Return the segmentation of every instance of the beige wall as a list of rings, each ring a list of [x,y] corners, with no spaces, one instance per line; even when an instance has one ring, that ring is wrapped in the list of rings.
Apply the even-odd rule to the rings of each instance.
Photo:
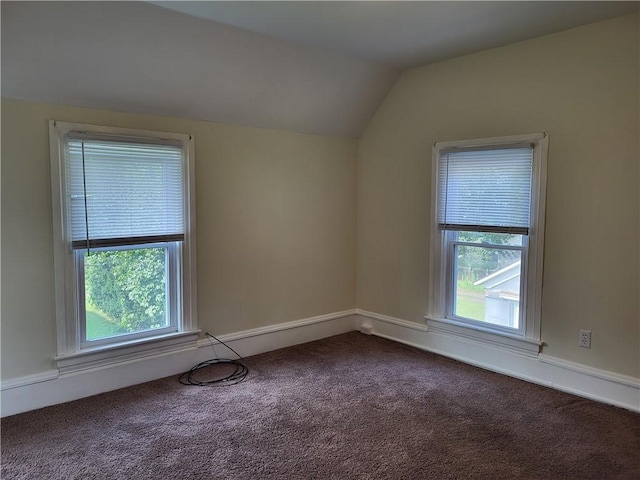
[[[359,308],[420,323],[427,312],[431,149],[433,142],[546,131],[550,134],[546,235],[542,308],[542,336],[545,354],[634,377],[640,377],[639,244],[639,60],[638,15],[631,15],[504,47],[405,71],[364,132],[359,146],[358,181],[358,279],[357,303]],[[593,330],[591,350],[578,348],[578,329]]]
[[[164,117],[136,115],[2,99],[2,380],[52,369],[55,341],[52,228],[48,120],[55,120],[194,134],[196,148],[197,265],[198,273],[198,326],[216,335],[355,308],[356,170],[357,141]]]

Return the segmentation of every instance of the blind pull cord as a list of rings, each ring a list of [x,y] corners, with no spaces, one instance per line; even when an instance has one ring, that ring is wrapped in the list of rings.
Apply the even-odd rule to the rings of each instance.
[[[448,204],[449,184],[448,179],[449,181],[449,168],[450,164],[448,152],[445,156],[446,165],[445,180],[445,188],[444,211],[444,215],[443,222],[445,235],[446,235],[448,222],[447,212],[448,208]],[[443,246],[445,242],[444,235],[442,238]]]
[[[83,189],[84,208],[85,218],[85,229],[86,239],[87,255],[90,255],[89,229],[88,224],[88,206],[87,195],[86,176],[85,153],[85,142],[81,141],[82,161]]]

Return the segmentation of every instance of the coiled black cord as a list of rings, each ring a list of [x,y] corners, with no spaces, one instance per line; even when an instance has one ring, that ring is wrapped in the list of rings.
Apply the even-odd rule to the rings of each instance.
[[[234,385],[244,381],[248,374],[249,370],[245,363],[245,360],[238,353],[225,343],[213,335],[207,332],[206,335],[229,349],[237,356],[239,360],[223,359],[212,359],[199,363],[183,374],[179,378],[179,382],[184,385],[207,386],[225,386]],[[198,371],[213,365],[222,365],[231,365],[235,366],[235,370],[226,376],[205,381],[196,379],[194,375]],[[214,344],[210,341],[215,354]]]

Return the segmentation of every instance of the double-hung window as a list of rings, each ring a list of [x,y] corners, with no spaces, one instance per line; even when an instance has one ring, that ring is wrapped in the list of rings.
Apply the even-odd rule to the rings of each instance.
[[[430,310],[426,318],[430,328],[505,346],[512,349],[528,352],[538,352],[540,343],[540,295],[541,291],[547,139],[545,133],[475,140],[436,143],[433,150],[431,268]]]
[[[58,366],[63,372],[112,362],[114,357],[123,359],[185,347],[195,341],[197,336],[195,313],[195,242],[193,163],[193,141],[189,135],[119,129],[51,121],[50,128],[55,248],[58,350]]]

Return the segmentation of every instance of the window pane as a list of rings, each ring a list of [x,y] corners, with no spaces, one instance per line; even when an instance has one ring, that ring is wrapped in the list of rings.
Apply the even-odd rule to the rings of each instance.
[[[457,234],[457,240],[462,242],[479,243],[486,243],[498,245],[523,246],[523,237],[525,236],[516,234],[496,233],[462,231],[458,231]]]
[[[168,327],[169,323],[167,312],[167,284],[166,280],[167,262],[167,248],[149,248],[96,251],[84,255],[85,277],[86,336],[88,341],[120,335]]]
[[[476,246],[455,246],[455,276],[456,280],[453,303],[453,314],[457,316],[488,323],[518,329],[519,325],[521,270],[521,251]]]

